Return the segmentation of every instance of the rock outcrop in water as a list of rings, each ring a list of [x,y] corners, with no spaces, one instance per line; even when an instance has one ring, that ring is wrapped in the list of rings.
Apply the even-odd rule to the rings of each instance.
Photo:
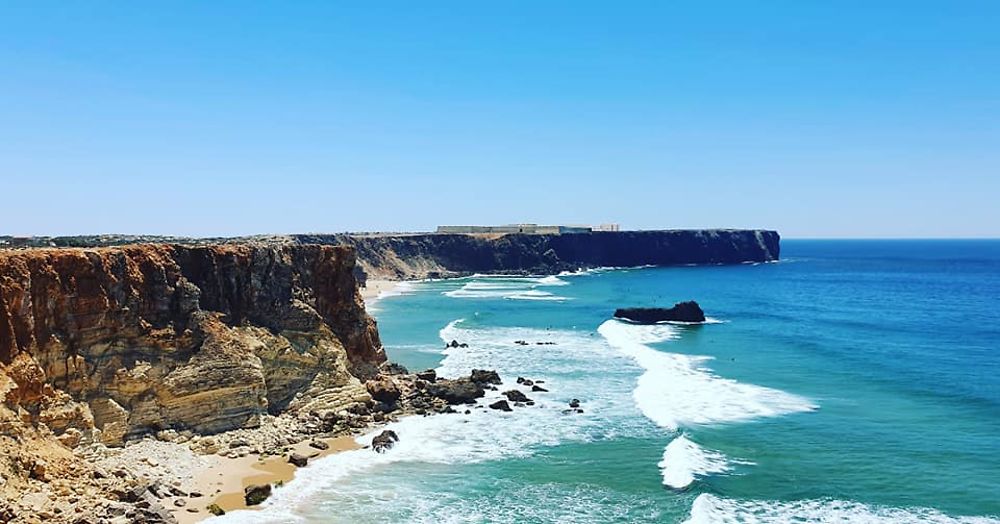
[[[675,304],[672,308],[623,308],[615,310],[614,317],[645,324],[670,321],[677,322],[690,322],[695,323],[704,322],[706,318],[703,311],[695,300]]]

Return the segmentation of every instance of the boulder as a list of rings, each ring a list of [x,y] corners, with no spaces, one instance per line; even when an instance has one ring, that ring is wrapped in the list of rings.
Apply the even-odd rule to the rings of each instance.
[[[704,322],[706,318],[700,306],[694,300],[675,304],[672,308],[620,308],[615,311],[614,317],[623,319],[638,323],[649,324],[668,321],[683,322]]]
[[[518,390],[510,390],[503,393],[511,402],[527,402],[532,401],[524,393]]]
[[[421,380],[429,382],[435,382],[437,378],[436,371],[433,369],[429,369],[424,371],[416,373],[416,377]]]
[[[509,404],[506,400],[500,400],[493,403],[489,404],[489,408],[502,411],[508,412],[513,411]]]
[[[288,462],[298,467],[305,467],[308,463],[308,457],[304,455],[297,453],[293,453],[288,457]]]
[[[535,392],[548,392],[548,390],[536,384],[532,386],[532,391]]]
[[[501,384],[502,382],[497,372],[492,370],[485,370],[473,369],[469,378],[474,382],[481,384]]]
[[[572,408],[579,408],[580,404],[580,400],[576,399],[572,399],[569,403],[569,407]]]
[[[426,391],[432,396],[443,399],[450,404],[461,404],[474,402],[476,398],[484,397],[485,393],[483,386],[469,378],[462,378],[451,380],[439,380],[432,384],[428,384]]]
[[[309,446],[315,449],[324,450],[329,449],[329,444],[323,441],[314,440],[309,442]]]
[[[401,391],[397,383],[389,375],[380,375],[374,379],[367,381],[365,385],[368,392],[374,400],[388,404],[393,404],[401,397]]]
[[[404,375],[409,373],[408,369],[400,364],[393,362],[385,362],[378,368],[382,374],[393,375]]]
[[[255,485],[250,485],[245,488],[244,493],[245,502],[247,506],[253,506],[258,505],[268,498],[271,494],[272,490],[271,484]]]
[[[394,445],[399,439],[398,435],[393,430],[385,430],[381,433],[372,439],[372,450],[378,453],[383,453],[393,447]]]

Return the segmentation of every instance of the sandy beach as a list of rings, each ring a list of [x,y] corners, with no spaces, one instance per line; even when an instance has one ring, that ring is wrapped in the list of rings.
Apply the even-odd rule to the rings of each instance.
[[[240,458],[230,458],[214,455],[202,457],[202,465],[195,470],[191,488],[204,496],[196,498],[176,497],[164,500],[164,505],[170,508],[180,524],[190,524],[202,521],[213,516],[206,508],[214,503],[226,511],[247,509],[244,499],[244,488],[253,484],[283,484],[293,480],[297,467],[287,462],[287,456],[273,456],[266,458],[251,454]],[[327,439],[315,439],[326,443],[329,447],[323,451],[312,447],[309,440],[290,446],[290,453],[298,453],[309,457],[310,463],[321,458],[335,453],[359,448],[354,436],[343,436]],[[182,507],[176,507],[174,499],[184,500]]]
[[[398,287],[401,283],[400,281],[378,280],[369,279],[366,283],[366,287],[360,288],[361,294],[367,305],[370,305],[386,294],[390,293]]]
[[[200,464],[196,466],[190,486],[191,490],[204,495],[197,498],[176,497],[164,500],[164,505],[171,509],[179,524],[193,524],[214,516],[206,509],[213,504],[217,505],[226,512],[247,508],[244,498],[244,489],[251,484],[271,484],[277,489],[283,489],[277,486],[293,480],[297,468],[288,462],[287,455],[265,457],[251,454],[244,457],[232,458],[216,455],[201,456]],[[316,439],[326,443],[329,447],[323,451],[310,446],[308,439],[290,447],[290,453],[298,453],[309,457],[310,462],[335,453],[359,448],[354,436],[348,435],[334,438]],[[401,282],[385,280],[368,280],[366,287],[359,289],[368,307],[395,289]],[[174,499],[184,500],[183,506],[177,507]]]

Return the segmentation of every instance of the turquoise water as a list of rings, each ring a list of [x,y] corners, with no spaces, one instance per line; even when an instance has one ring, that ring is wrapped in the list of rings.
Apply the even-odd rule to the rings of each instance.
[[[402,442],[389,453],[377,456],[366,450],[339,454],[302,471],[262,512],[230,514],[232,522],[993,522],[1000,513],[1000,241],[785,241],[780,264],[607,270],[543,278],[477,278],[411,284],[401,296],[387,297],[374,305],[389,356],[412,369],[437,368],[441,374],[459,376],[473,367],[497,368],[511,388],[517,375],[543,380],[550,393],[527,393],[539,403],[507,414],[475,409],[472,414],[409,418],[396,425]],[[609,320],[615,307],[665,305],[688,299],[697,299],[713,322],[698,326],[636,326]],[[567,400],[581,399],[583,414],[563,414]],[[467,349],[442,350],[444,339],[470,343]],[[514,345],[519,339],[556,345]]]

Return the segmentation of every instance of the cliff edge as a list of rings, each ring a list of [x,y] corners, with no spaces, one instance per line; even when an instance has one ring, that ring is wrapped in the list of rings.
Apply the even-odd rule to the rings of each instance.
[[[3,399],[10,408],[27,410],[32,420],[44,423],[58,435],[71,428],[103,430],[102,440],[115,441],[125,436],[169,428],[213,432],[251,425],[260,414],[279,412],[308,396],[309,390],[359,384],[385,359],[373,319],[366,314],[356,288],[354,251],[346,247],[316,246],[204,246],[140,245],[116,248],[0,251],[0,369],[17,384]]]
[[[780,255],[780,236],[776,231],[719,229],[715,230],[679,230],[600,232],[564,234],[516,234],[494,235],[438,234],[386,235],[292,235],[293,241],[300,244],[345,244],[356,248],[360,266],[369,277],[387,279],[415,279],[449,277],[480,273],[517,273],[548,274],[597,267],[631,267],[647,265],[727,264],[776,261]]]

